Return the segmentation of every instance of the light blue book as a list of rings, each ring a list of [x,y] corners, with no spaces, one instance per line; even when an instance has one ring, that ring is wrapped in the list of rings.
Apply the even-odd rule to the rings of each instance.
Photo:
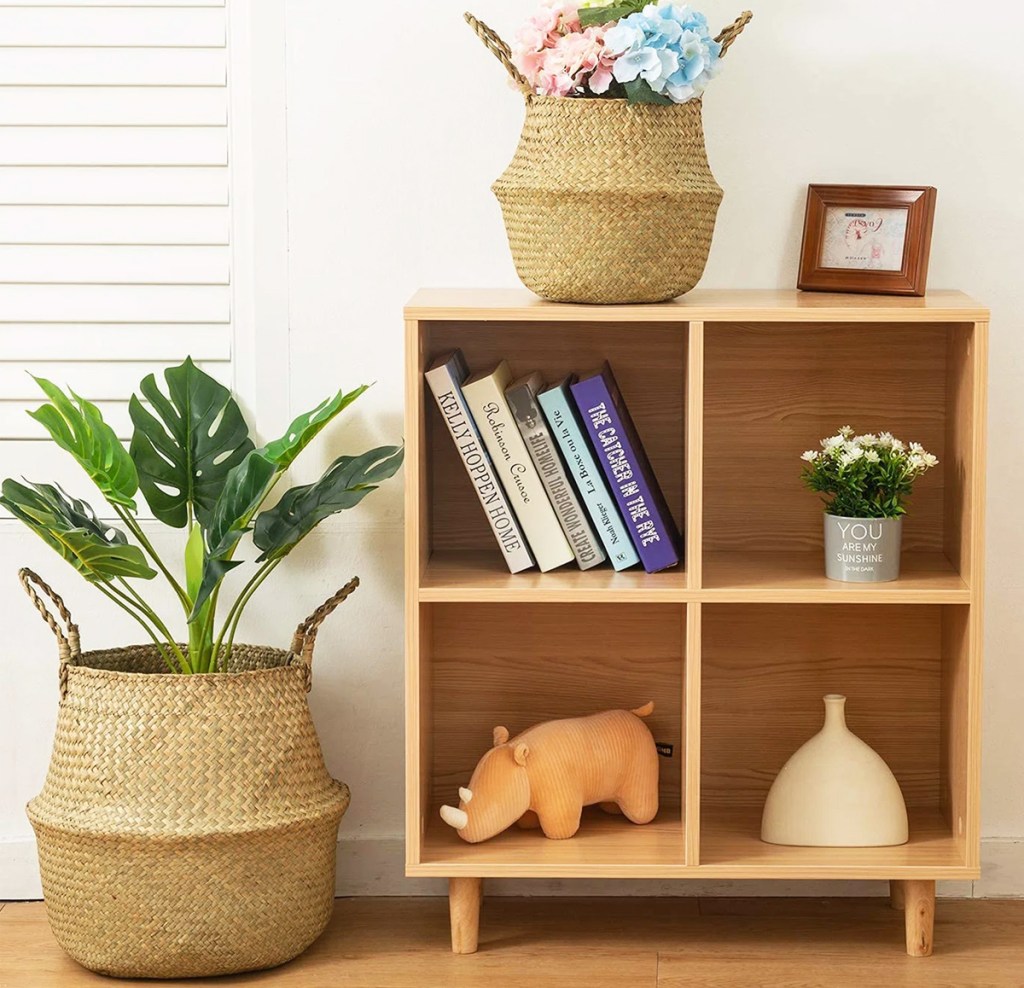
[[[538,400],[565,460],[568,472],[576,487],[606,550],[608,556],[616,571],[626,570],[638,564],[640,560],[603,476],[578,421],[575,404],[569,389],[575,379],[571,377],[541,392]]]

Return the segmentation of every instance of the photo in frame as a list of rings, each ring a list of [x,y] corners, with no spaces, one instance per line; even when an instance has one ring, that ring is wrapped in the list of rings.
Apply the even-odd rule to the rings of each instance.
[[[811,185],[809,190],[798,286],[803,291],[843,292],[888,295],[923,296],[926,291],[937,191],[934,187]]]

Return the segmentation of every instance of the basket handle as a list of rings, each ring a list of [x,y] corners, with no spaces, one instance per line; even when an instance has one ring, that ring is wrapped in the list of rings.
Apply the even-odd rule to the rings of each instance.
[[[750,11],[746,11],[741,14],[739,18],[720,33],[715,40],[723,46],[719,57],[724,57],[728,50],[752,19],[754,14]]]
[[[533,89],[526,78],[513,63],[511,51],[508,45],[496,32],[467,11],[464,16],[467,23],[488,49],[502,64],[517,87],[528,99],[534,95]]]
[[[298,626],[292,641],[291,650],[293,657],[299,659],[298,664],[304,665],[307,681],[307,692],[312,688],[312,661],[318,632],[321,625],[361,584],[357,576],[330,598]]]
[[[79,630],[63,600],[48,584],[31,569],[24,568],[19,571],[19,581],[38,612],[53,632],[57,640],[60,664],[59,669],[59,681],[60,697],[63,701],[67,691],[68,667],[77,663],[81,656]],[[66,635],[36,590],[36,586],[53,604],[67,629]]]

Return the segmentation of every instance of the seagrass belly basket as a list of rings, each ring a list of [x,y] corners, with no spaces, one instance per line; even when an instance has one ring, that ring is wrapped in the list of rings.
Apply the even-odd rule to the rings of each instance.
[[[693,290],[704,273],[723,192],[711,172],[706,152],[700,99],[677,105],[630,104],[627,100],[539,96],[513,63],[511,49],[494,31],[468,13],[465,19],[505,68],[526,99],[526,117],[521,139],[512,162],[492,188],[503,210],[509,242],[519,277],[534,293],[552,301],[601,304],[665,302]],[[752,17],[747,12],[718,36],[723,56]]]
[[[21,582],[57,637],[60,657],[60,704],[53,754],[43,791],[27,807],[37,837],[43,888],[50,923],[58,943],[85,968],[120,977],[174,978],[218,975],[278,966],[303,952],[323,932],[333,909],[337,829],[349,802],[349,788],[329,777],[307,703],[313,651],[319,625],[358,585],[355,580],[299,627],[289,651],[243,646],[233,648],[228,675],[168,676],[155,645],[81,653],[78,632],[62,600],[31,571],[22,571]],[[64,632],[35,589],[50,598],[66,628]]]

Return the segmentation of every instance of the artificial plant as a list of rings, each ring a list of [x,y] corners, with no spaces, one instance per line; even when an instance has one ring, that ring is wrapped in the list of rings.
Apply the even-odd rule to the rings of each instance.
[[[263,583],[300,542],[327,518],[355,506],[399,470],[405,451],[390,445],[336,460],[317,483],[288,490],[272,507],[265,507],[289,468],[325,427],[368,390],[366,386],[334,396],[294,421],[283,437],[257,449],[241,411],[231,392],[189,360],[165,371],[166,393],[152,374],[144,379],[128,406],[135,433],[127,450],[93,403],[46,380],[35,378],[49,402],[29,413],[88,474],[125,530],[107,522],[87,503],[50,484],[3,481],[0,503],[68,561],[84,578],[143,627],[172,673],[198,674],[225,671],[243,611]],[[181,565],[174,569],[160,556],[140,523],[137,496],[140,491],[156,521],[185,533]],[[186,646],[133,584],[161,576],[168,582],[179,605],[188,631]],[[235,556],[249,533],[256,551],[255,568],[220,620],[221,595],[226,574],[247,564]]]

